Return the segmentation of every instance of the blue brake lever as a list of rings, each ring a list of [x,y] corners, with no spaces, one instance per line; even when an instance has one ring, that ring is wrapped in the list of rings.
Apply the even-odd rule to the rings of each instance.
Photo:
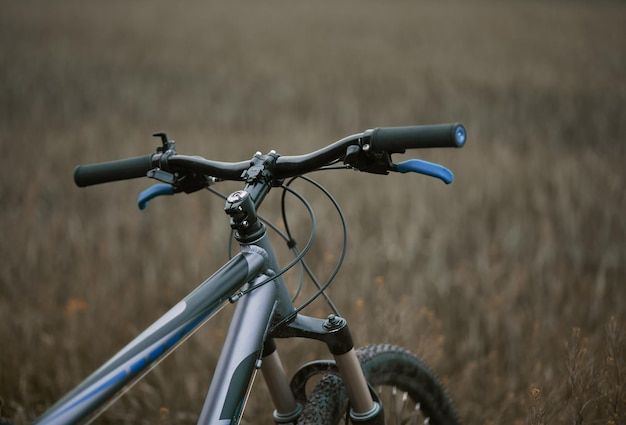
[[[414,172],[438,178],[447,184],[451,184],[454,179],[454,174],[447,168],[438,164],[416,159],[410,159],[397,164],[396,165],[396,170],[401,173]]]
[[[165,195],[174,195],[174,187],[169,184],[157,184],[141,192],[138,198],[138,206],[140,210],[144,210],[147,207],[148,201],[158,196]]]

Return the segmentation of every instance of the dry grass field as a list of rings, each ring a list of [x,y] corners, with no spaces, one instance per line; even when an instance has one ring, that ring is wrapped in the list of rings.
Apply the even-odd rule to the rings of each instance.
[[[345,213],[350,231],[347,261],[329,293],[349,321],[358,344],[388,342],[403,345],[424,357],[445,381],[465,424],[626,424],[626,3],[618,2],[546,1],[354,1],[153,1],[0,1],[0,327],[0,416],[13,418],[16,424],[29,422],[210,274],[227,258],[228,225],[221,200],[203,193],[156,200],[144,213],[136,209],[136,195],[153,182],[133,181],[76,189],[71,176],[76,165],[151,153],[159,143],[150,134],[164,130],[177,142],[179,152],[229,161],[243,160],[258,150],[298,155],[371,127],[463,121],[470,135],[465,149],[408,153],[449,166],[457,177],[451,186],[417,175],[375,176],[349,172],[316,175],[337,198]],[[98,419],[98,423],[195,423],[231,309],[227,308]],[[338,253],[337,222],[328,203],[318,204],[319,229],[311,260],[324,273]],[[279,347],[290,371],[325,351],[316,343],[281,341]],[[244,423],[269,423],[269,409],[261,378]],[[277,217],[277,207],[267,202],[266,216]],[[321,304],[308,312],[327,315]],[[306,214],[297,219],[306,233]],[[239,186],[222,185],[225,193]]]

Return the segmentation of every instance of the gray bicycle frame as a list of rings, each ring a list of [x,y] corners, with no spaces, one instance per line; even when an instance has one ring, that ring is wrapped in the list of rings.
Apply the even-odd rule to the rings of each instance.
[[[316,339],[325,342],[334,357],[352,406],[351,416],[361,422],[378,423],[375,419],[381,416],[381,406],[373,399],[355,353],[346,321],[331,315],[327,321],[298,315],[279,271],[279,265],[264,227],[256,221],[254,199],[260,202],[269,189],[268,181],[258,185],[249,185],[256,197],[245,191],[234,192],[228,199],[226,211],[231,215],[231,227],[237,228],[236,238],[242,250],[214,274],[52,407],[37,420],[38,424],[74,424],[97,415],[169,353],[229,300],[237,304],[198,423],[203,424],[235,424],[239,423],[256,370],[262,367],[271,397],[275,405],[274,420],[280,423],[289,423],[296,420],[302,408],[292,391],[274,347],[264,352],[264,345],[267,339],[297,337]],[[282,323],[283,319],[291,320],[269,334],[271,324]],[[252,226],[246,218],[254,219]]]
[[[261,239],[250,245],[242,245],[241,251],[210,277],[63,398],[37,419],[36,424],[71,424],[95,417],[104,410],[132,384],[144,375],[203,323],[207,320],[241,289],[260,286],[239,299],[231,323],[199,421],[202,424],[230,424],[239,422],[248,392],[260,362],[264,339],[273,317],[281,318],[293,312],[294,308],[282,277],[271,277],[279,267],[266,234]],[[296,403],[287,401],[288,406]]]

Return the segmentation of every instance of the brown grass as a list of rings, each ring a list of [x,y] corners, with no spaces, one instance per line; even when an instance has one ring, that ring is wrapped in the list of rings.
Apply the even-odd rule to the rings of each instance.
[[[348,173],[318,176],[340,201],[348,219],[351,251],[330,293],[352,325],[358,344],[384,341],[403,345],[424,356],[445,380],[467,424],[626,423],[626,218],[626,148],[626,6],[620,2],[352,1],[335,3],[271,0],[267,2],[2,2],[0,9],[0,145],[3,154],[0,191],[0,395],[5,401],[1,414],[21,423],[31,420],[225,261],[227,231],[221,201],[199,194],[159,200],[140,214],[133,203],[148,181],[134,181],[78,190],[70,179],[74,165],[145,154],[157,147],[150,133],[164,129],[178,142],[179,151],[222,160],[239,160],[272,148],[287,155],[307,152],[351,133],[377,126],[464,121],[470,134],[464,150],[410,153],[449,165],[457,179],[451,187],[419,176],[376,176]],[[203,329],[102,416],[102,423],[193,422],[202,403],[229,314]],[[280,345],[289,370],[323,352],[317,344],[285,342]],[[326,255],[335,254],[337,227],[325,218],[320,224],[315,262],[324,268]],[[261,399],[253,399],[245,423],[256,423],[268,413],[262,383],[257,383]],[[330,218],[330,208],[323,203],[317,215]]]

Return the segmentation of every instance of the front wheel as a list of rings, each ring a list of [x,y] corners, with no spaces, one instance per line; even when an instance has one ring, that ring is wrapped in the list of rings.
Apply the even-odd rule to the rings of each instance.
[[[357,350],[357,354],[366,378],[368,382],[378,394],[384,410],[385,424],[440,424],[444,425],[460,423],[456,411],[444,386],[423,361],[405,349],[390,345],[371,345]],[[347,424],[349,420],[349,405],[341,378],[335,373],[328,373],[322,378],[313,391],[298,422],[301,425],[326,425]]]

